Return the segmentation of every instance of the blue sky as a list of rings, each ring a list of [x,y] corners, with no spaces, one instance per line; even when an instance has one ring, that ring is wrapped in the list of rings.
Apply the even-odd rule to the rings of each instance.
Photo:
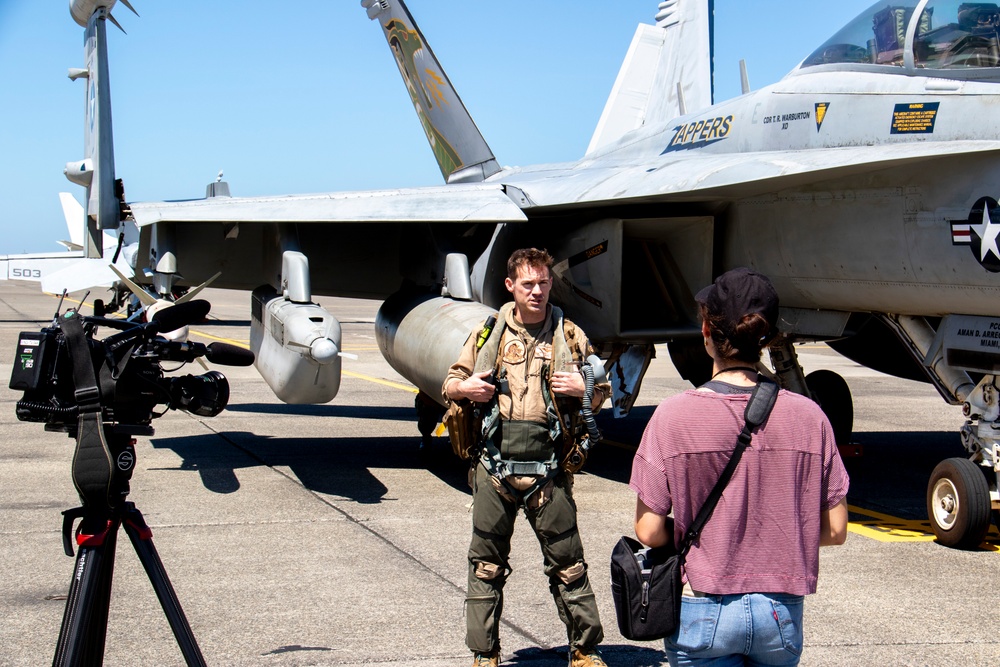
[[[297,0],[292,4],[247,0],[131,0],[141,19],[119,4],[113,12],[129,34],[108,26],[117,176],[124,179],[127,198],[131,201],[198,198],[221,169],[235,196],[437,185],[442,181],[379,27],[368,19],[358,0]],[[653,23],[657,0],[521,0],[449,2],[409,0],[408,6],[502,165],[567,161],[583,156],[638,22]],[[68,67],[83,67],[83,31],[70,17],[67,0],[0,0],[0,56],[6,92],[0,105],[0,254],[60,250],[55,241],[67,236],[57,193],[68,190],[82,202],[84,189],[69,183],[61,173],[66,162],[83,158],[84,82],[67,79]],[[840,0],[832,4],[781,0],[716,0],[716,100],[740,94],[738,60],[746,58],[753,89],[775,82],[844,24],[872,4],[872,0]]]

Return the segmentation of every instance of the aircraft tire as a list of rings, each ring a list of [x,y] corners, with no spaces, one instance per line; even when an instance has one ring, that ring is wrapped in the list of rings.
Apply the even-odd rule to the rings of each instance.
[[[979,466],[967,459],[957,457],[944,460],[933,470],[927,490],[927,511],[933,531],[939,542],[946,546],[962,549],[975,549],[981,544],[989,528],[991,517],[991,505],[988,486]]]
[[[808,374],[805,379],[814,400],[820,406],[832,425],[837,445],[848,445],[853,431],[853,421],[854,417],[853,402],[850,389],[845,380],[838,374],[830,370],[822,369]]]

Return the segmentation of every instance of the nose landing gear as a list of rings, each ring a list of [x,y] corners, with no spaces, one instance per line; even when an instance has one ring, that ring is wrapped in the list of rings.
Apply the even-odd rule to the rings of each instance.
[[[974,549],[981,544],[989,528],[991,517],[990,490],[980,466],[965,458],[949,458],[937,465],[931,476],[927,493],[927,509],[932,528],[939,542],[946,546],[963,549]]]
[[[969,453],[969,458],[950,458],[940,463],[933,471],[927,490],[927,509],[932,529],[939,542],[947,546],[964,549],[974,549],[981,544],[989,529],[991,518],[1000,514],[1000,494],[998,490],[998,468],[1000,453],[1000,396],[993,375],[986,375],[969,394],[963,404],[963,412],[968,420],[961,430],[962,444]]]

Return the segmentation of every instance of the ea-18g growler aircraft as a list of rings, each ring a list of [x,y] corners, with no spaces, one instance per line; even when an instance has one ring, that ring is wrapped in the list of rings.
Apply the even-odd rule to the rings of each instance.
[[[446,182],[438,187],[247,198],[220,196],[181,202],[123,202],[116,198],[105,25],[116,0],[72,0],[72,15],[87,32],[88,127],[85,159],[68,167],[88,187],[87,212],[93,234],[133,221],[141,231],[134,279],[162,295],[220,272],[216,287],[252,290],[251,344],[259,371],[280,399],[290,403],[319,403],[334,399],[341,381],[340,325],[312,299],[314,294],[383,299],[376,325],[379,348],[392,367],[437,401],[442,378],[470,331],[505,300],[505,262],[512,249],[527,245],[547,247],[556,259],[552,299],[589,333],[607,363],[616,414],[629,411],[657,343],[665,343],[680,374],[696,383],[706,378],[710,364],[703,351],[694,292],[731,267],[749,266],[771,277],[781,297],[783,334],[770,351],[774,374],[784,386],[814,397],[828,413],[841,443],[849,439],[854,413],[847,383],[827,370],[804,377],[793,344],[822,339],[849,358],[874,369],[932,383],[967,419],[960,433],[969,458],[947,459],[932,473],[927,505],[935,532],[942,543],[966,548],[979,545],[999,504],[997,473],[1000,468],[1000,219],[1000,116],[1000,10],[996,4],[938,0],[880,0],[832,36],[780,82],[716,105],[712,102],[711,0],[670,0],[658,4],[654,25],[639,25],[587,153],[576,162],[502,169],[456,93],[402,0],[362,0],[368,15],[383,31]]]

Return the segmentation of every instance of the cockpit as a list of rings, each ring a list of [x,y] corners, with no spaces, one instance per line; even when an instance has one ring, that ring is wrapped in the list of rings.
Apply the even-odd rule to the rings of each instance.
[[[958,0],[880,0],[846,26],[803,61],[800,68],[834,64],[894,66],[909,69],[959,71],[971,74],[970,70],[1000,67],[1000,6],[995,3],[965,2]]]

